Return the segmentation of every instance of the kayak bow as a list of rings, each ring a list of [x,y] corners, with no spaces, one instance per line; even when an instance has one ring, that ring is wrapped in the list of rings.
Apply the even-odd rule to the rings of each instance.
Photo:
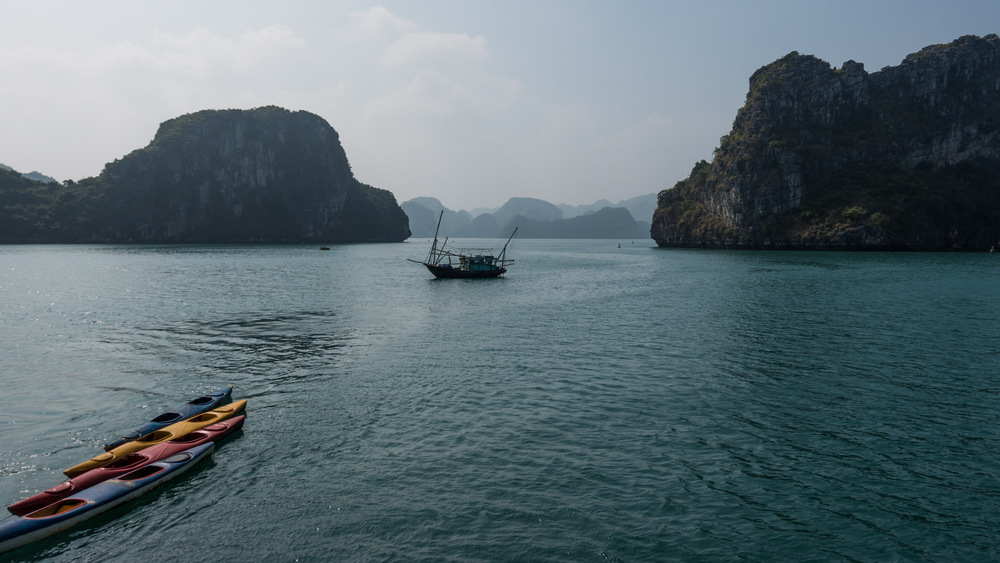
[[[176,408],[159,415],[148,422],[105,445],[104,450],[109,451],[128,442],[133,441],[152,432],[215,408],[230,401],[233,388],[232,384],[197,398]]]
[[[183,436],[239,414],[244,411],[247,401],[244,399],[198,415],[187,420],[174,424],[153,432],[94,457],[89,460],[65,470],[64,474],[72,478],[85,472],[108,464],[128,454],[139,451],[154,445]]]

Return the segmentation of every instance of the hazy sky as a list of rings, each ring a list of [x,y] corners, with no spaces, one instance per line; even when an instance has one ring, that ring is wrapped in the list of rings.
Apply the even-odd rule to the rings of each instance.
[[[794,50],[816,56],[837,67],[853,58],[873,73],[930,44],[950,42],[962,35],[1000,33],[1000,0],[674,1],[501,0],[313,1],[50,1],[0,0],[3,28],[0,39],[0,161],[22,172],[36,170],[62,180],[98,175],[105,164],[149,143],[161,121],[203,109],[248,108],[271,105],[317,113],[336,129],[358,180],[393,192],[400,203],[416,196],[435,196],[452,209],[502,205],[510,196],[539,197],[555,203],[586,204],[603,198],[614,201],[661,190],[686,177],[696,160],[709,159],[744,101],[752,72]]]

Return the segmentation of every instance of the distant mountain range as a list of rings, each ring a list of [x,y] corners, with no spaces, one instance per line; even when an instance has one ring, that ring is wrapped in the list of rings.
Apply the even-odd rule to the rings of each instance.
[[[29,173],[19,173],[24,177],[39,182],[47,184],[50,183],[58,183],[58,181],[54,178],[47,176],[36,171],[33,171]],[[0,163],[0,169],[7,171],[14,171],[14,169],[4,164]]]
[[[518,197],[509,199],[501,208],[453,211],[447,208],[436,198],[420,197],[409,200],[400,205],[409,218],[411,231],[416,238],[433,238],[439,216],[443,210],[440,237],[495,238],[508,236],[516,226],[519,230],[519,237],[528,238],[648,238],[651,219],[656,207],[656,193],[620,201],[616,205],[604,199],[589,205],[574,206],[562,204],[556,205],[540,199]]]
[[[492,238],[507,237],[516,226],[519,230],[519,236],[526,238],[621,238],[633,239],[649,237],[650,222],[656,207],[656,194],[651,193],[615,203],[603,199],[588,205],[575,206],[563,204],[555,205],[542,199],[518,197],[512,198],[499,208],[476,209],[472,211],[447,209],[438,199],[430,197],[416,197],[399,205],[408,217],[412,236],[420,238],[433,237],[440,212],[444,211],[440,237]],[[0,170],[43,184],[60,183],[55,179],[37,172],[21,173],[1,163]],[[0,238],[17,240],[24,235],[11,232]],[[25,240],[48,240],[47,236],[36,235]],[[62,239],[74,240],[73,236]]]

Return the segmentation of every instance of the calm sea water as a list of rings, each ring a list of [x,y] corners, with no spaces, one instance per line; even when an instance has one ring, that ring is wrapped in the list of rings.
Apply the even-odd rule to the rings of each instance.
[[[7,246],[0,249],[0,497],[4,505],[61,482],[61,470],[93,456],[108,438],[203,392],[228,384],[249,401],[246,428],[218,448],[212,460],[140,501],[7,556],[16,560],[86,561],[115,557],[125,560],[314,561],[342,560],[457,561],[983,561],[1000,559],[1000,257],[982,254],[729,252],[656,249],[647,241],[517,241],[511,273],[498,280],[433,280],[425,269],[404,259],[423,257],[429,243],[419,240],[402,244],[336,246],[326,253],[310,247],[156,246]]]

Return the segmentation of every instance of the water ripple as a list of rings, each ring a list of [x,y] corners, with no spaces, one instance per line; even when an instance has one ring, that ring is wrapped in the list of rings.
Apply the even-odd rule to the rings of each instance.
[[[1,372],[27,375],[7,380],[0,406],[0,492],[10,498],[53,485],[60,469],[92,455],[107,435],[184,396],[232,382],[239,398],[250,398],[245,431],[221,447],[210,464],[147,502],[20,554],[26,560],[70,561],[108,555],[134,559],[155,551],[161,559],[179,561],[209,548],[219,560],[558,560],[562,561],[999,560],[1000,463],[1000,346],[994,337],[1000,322],[1000,270],[971,255],[712,252],[605,248],[601,241],[521,241],[517,269],[496,283],[433,283],[420,268],[386,270],[413,250],[405,245],[348,245],[320,255],[297,248],[48,249],[4,256],[24,263],[15,278],[0,278],[0,317],[19,330],[0,334],[8,350]]]

